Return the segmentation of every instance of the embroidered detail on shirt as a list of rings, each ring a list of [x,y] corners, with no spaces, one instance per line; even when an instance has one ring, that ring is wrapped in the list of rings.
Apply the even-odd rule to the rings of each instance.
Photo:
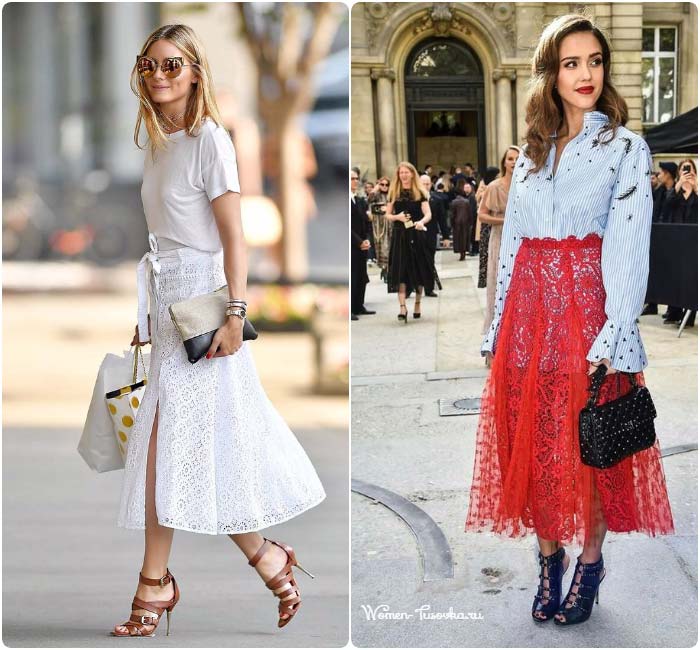
[[[616,171],[615,167],[611,167],[613,166],[609,167],[609,170],[614,173]]]
[[[635,184],[635,185],[629,188],[624,192],[620,195],[615,198],[618,200],[623,200],[628,198],[632,196],[635,192],[637,188],[637,184]]]
[[[597,137],[592,140],[591,148],[593,148],[597,147],[600,143],[600,142]]]
[[[631,149],[632,143],[631,139],[626,137],[620,137],[619,139],[625,142],[625,154],[629,153]]]
[[[551,181],[553,177],[551,173],[546,177],[546,179],[544,180]]]

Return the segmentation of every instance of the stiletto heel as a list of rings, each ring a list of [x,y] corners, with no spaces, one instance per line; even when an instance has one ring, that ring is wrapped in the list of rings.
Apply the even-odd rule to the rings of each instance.
[[[316,577],[307,570],[297,561],[295,565],[296,566],[303,572],[313,579]]]
[[[562,577],[566,571],[564,567],[564,560],[566,554],[563,546],[554,553],[545,557],[541,552],[537,553],[541,569],[539,575],[540,581],[537,592],[532,605],[532,618],[538,622],[544,622],[552,618],[560,607]],[[548,580],[548,587],[544,587],[544,580]],[[538,612],[545,616],[536,616]]]
[[[398,319],[399,321],[403,320],[406,324],[407,322],[407,311],[405,303],[401,304],[400,302],[400,308],[402,312],[398,314]],[[403,313],[403,310],[406,310],[406,313]]]
[[[418,319],[421,317],[421,313],[420,311],[418,312],[415,311],[416,307],[420,307],[421,301],[417,301],[414,305],[414,309],[413,316],[414,319]]]
[[[174,596],[169,601],[144,601],[135,596],[132,602],[132,614],[128,622],[122,623],[119,627],[126,627],[128,631],[124,633],[112,631],[110,635],[121,637],[153,637],[164,611],[167,615],[166,637],[169,633],[171,612],[179,600],[180,596],[180,591],[174,576],[167,570],[166,575],[158,579],[146,578],[139,572],[139,582],[146,585],[163,587],[172,582],[174,589]],[[133,613],[138,609],[148,611],[152,615],[138,615]],[[146,625],[154,627],[150,633],[146,633]]]
[[[278,610],[280,617],[278,621],[278,627],[283,627],[290,622],[299,610],[302,600],[292,569],[294,565],[311,577],[315,577],[300,565],[297,560],[293,548],[281,542],[263,538],[264,542],[253,557],[249,561],[249,565],[256,566],[260,559],[273,544],[283,549],[287,555],[287,563],[274,577],[266,581],[265,585],[280,599]],[[278,594],[274,591],[287,584],[291,586]],[[282,618],[282,614],[288,614],[288,618]],[[292,594],[294,598],[284,599]]]
[[[579,556],[569,592],[566,598],[562,603],[557,613],[563,616],[565,620],[554,619],[557,625],[570,625],[584,622],[590,617],[594,602],[599,603],[599,588],[606,574],[602,553],[600,559],[594,563],[582,563]],[[573,588],[578,585],[577,592],[573,593]],[[568,602],[572,607],[565,607]]]

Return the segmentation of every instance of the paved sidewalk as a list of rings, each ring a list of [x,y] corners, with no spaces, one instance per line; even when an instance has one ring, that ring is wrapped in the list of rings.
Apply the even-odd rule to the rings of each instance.
[[[652,538],[639,534],[608,534],[603,548],[608,574],[589,623],[569,629],[532,622],[529,612],[537,586],[536,537],[508,541],[492,534],[465,534],[464,528],[474,457],[477,416],[439,417],[438,398],[480,397],[487,370],[479,353],[485,290],[476,288],[477,257],[459,263],[452,252],[438,252],[437,257],[444,289],[439,298],[423,298],[421,319],[399,324],[396,294],[388,295],[376,269],[371,269],[365,306],[378,312],[352,323],[352,477],[396,492],[428,512],[447,537],[454,561],[454,578],[424,582],[421,559],[413,532],[394,512],[360,494],[352,494],[352,641],[361,647],[689,647],[697,642],[697,451],[665,457],[664,465],[677,533],[673,536]],[[650,363],[644,374],[658,410],[657,429],[662,449],[697,441],[697,328],[687,329],[679,340],[673,327],[663,325],[659,316],[642,317],[641,330]],[[421,620],[417,608],[448,614],[464,612],[465,620]],[[371,619],[367,612],[382,605],[389,617]],[[573,573],[571,568],[563,580],[567,589]],[[469,620],[469,612],[480,613],[482,620]],[[581,548],[568,547],[574,558]]]
[[[316,576],[315,580],[295,571],[304,603],[296,619],[282,630],[277,628],[277,601],[229,538],[176,531],[170,565],[183,593],[172,615],[171,635],[166,638],[163,624],[154,639],[128,640],[107,636],[114,625],[128,618],[143,553],[143,532],[116,528],[123,472],[93,474],[76,451],[99,363],[107,351],[116,353],[127,348],[133,332],[136,304],[133,294],[41,294],[5,295],[3,309],[3,642],[10,647],[119,647],[146,642],[150,647],[343,647],[348,641],[348,398],[312,394],[313,344],[307,334],[264,334],[264,344],[251,346],[265,392],[297,436],[317,470],[328,498],[299,517],[265,530],[264,535],[292,544],[303,564]]]

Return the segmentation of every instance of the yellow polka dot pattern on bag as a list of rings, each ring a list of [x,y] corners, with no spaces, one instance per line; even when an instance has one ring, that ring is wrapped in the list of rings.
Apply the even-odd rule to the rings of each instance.
[[[114,427],[116,440],[118,447],[123,459],[125,459],[128,447],[129,436],[136,420],[136,416],[142,402],[145,385],[133,390],[106,400],[109,411],[111,415]]]

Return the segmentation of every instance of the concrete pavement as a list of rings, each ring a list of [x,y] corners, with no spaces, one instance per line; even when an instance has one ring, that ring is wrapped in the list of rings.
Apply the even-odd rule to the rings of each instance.
[[[143,533],[115,527],[123,471],[94,475],[75,451],[80,431],[73,429],[6,428],[3,435],[3,642],[10,647],[124,647],[125,640],[107,636],[113,625],[128,619],[143,552]],[[226,535],[210,536],[176,530],[170,564],[183,595],[173,611],[170,636],[166,638],[164,624],[159,627],[155,638],[146,640],[151,647],[343,647],[348,640],[347,485],[346,429],[295,431],[317,469],[328,495],[325,501],[296,518],[263,531],[264,536],[285,541],[296,549],[300,561],[317,577],[313,580],[295,571],[304,603],[295,620],[280,631],[277,627],[277,601]]]
[[[4,295],[3,318],[3,642],[10,647],[120,647],[137,642],[107,636],[114,625],[128,618],[143,553],[143,533],[115,527],[123,472],[93,474],[76,451],[99,362],[105,353],[126,349],[133,333],[135,299],[128,284],[123,295],[80,295],[62,294]],[[348,641],[348,399],[344,396],[318,396],[309,391],[313,378],[313,344],[308,334],[264,334],[264,344],[252,348],[265,391],[300,440],[316,468],[327,493],[326,500],[300,516],[262,532],[267,536],[293,545],[302,564],[317,576],[314,580],[296,571],[304,604],[296,619],[282,630],[277,628],[277,601],[229,538],[176,531],[170,565],[183,593],[172,615],[171,635],[166,638],[164,625],[148,643],[152,647],[343,647]]]
[[[570,629],[531,621],[530,609],[537,585],[536,537],[508,541],[490,533],[466,534],[464,529],[474,458],[474,442],[478,416],[439,417],[438,398],[480,397],[487,370],[479,353],[486,290],[476,288],[477,257],[461,262],[449,251],[436,254],[444,289],[439,298],[423,298],[421,319],[399,324],[396,294],[388,295],[376,269],[371,269],[365,306],[378,312],[352,323],[352,477],[397,492],[425,510],[444,532],[453,552],[455,578],[425,582],[415,537],[406,524],[383,505],[358,494],[352,494],[352,642],[360,647],[689,647],[697,642],[697,451],[665,457],[664,466],[676,529],[675,536],[651,538],[641,534],[608,534],[603,549],[608,573],[600,591],[600,602],[587,623]],[[662,449],[685,443],[697,443],[697,328],[687,329],[679,340],[659,316],[642,317],[640,327],[649,359],[645,376],[659,413],[656,425]],[[573,573],[571,567],[563,580],[567,590]],[[574,559],[581,549],[572,545],[568,550]],[[430,613],[443,613],[443,620],[426,618]]]

